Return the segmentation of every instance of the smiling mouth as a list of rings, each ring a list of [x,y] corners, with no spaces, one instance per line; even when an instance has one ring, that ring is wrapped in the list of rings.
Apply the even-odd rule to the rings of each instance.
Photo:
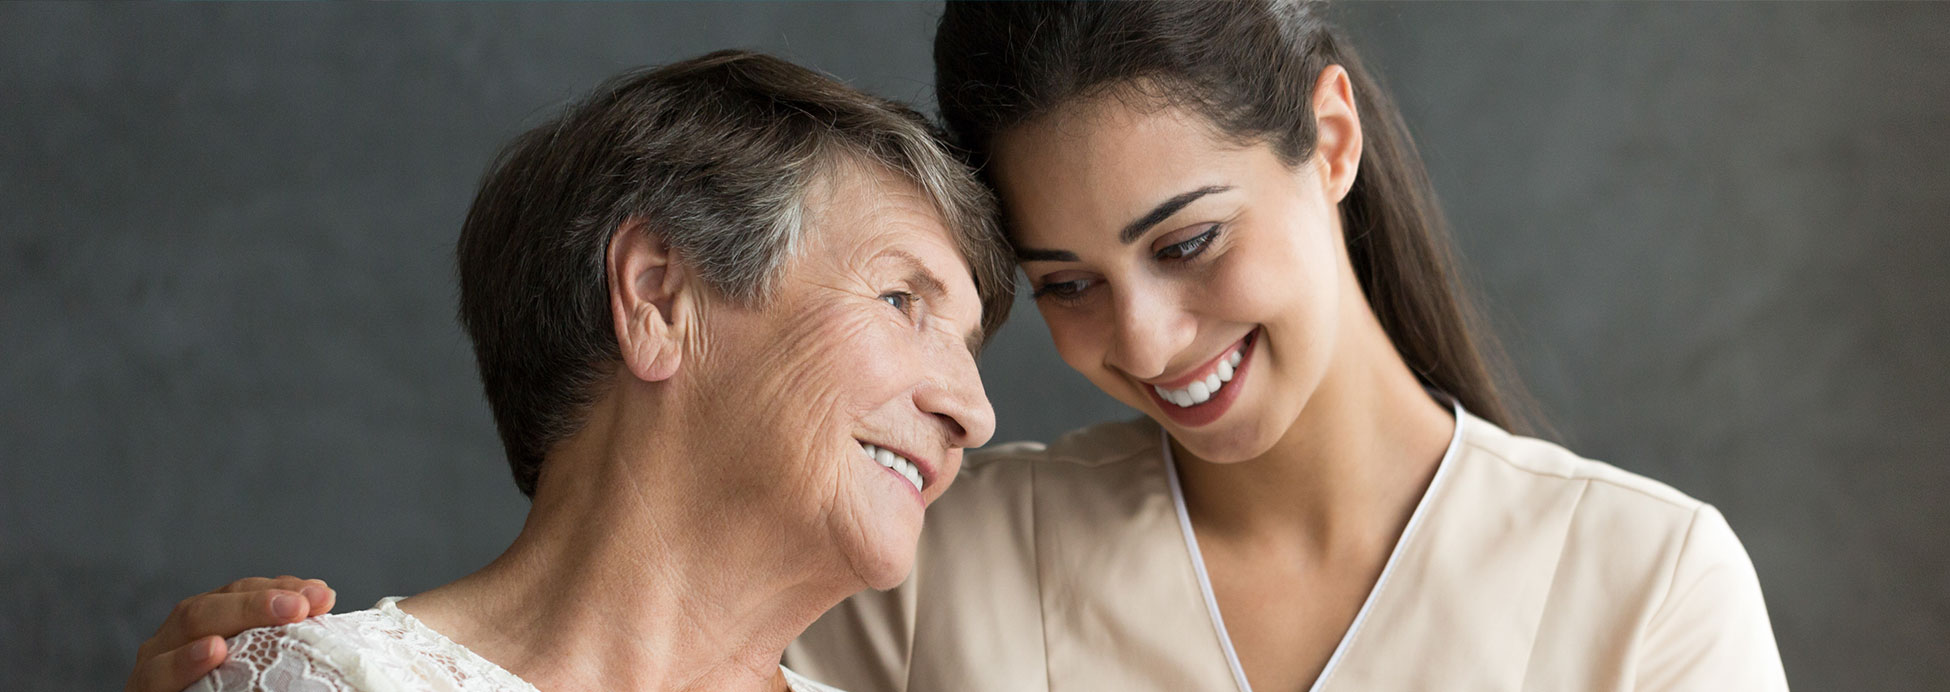
[[[923,475],[915,462],[893,451],[862,441],[857,441],[867,459],[895,472],[910,483],[918,493],[926,484]]]
[[[1208,362],[1202,373],[1178,380],[1180,387],[1172,388],[1159,385],[1150,385],[1160,399],[1181,408],[1188,408],[1202,404],[1217,396],[1235,378],[1236,370],[1243,360],[1246,349],[1253,341],[1253,334],[1249,334],[1218,357]]]

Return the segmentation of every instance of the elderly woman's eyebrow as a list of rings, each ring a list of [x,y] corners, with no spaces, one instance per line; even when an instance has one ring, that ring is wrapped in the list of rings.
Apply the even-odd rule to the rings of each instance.
[[[903,279],[911,291],[929,298],[940,298],[945,296],[947,292],[945,283],[926,266],[918,257],[904,250],[898,249],[889,249],[882,253],[882,257],[888,258],[898,261],[908,273]]]

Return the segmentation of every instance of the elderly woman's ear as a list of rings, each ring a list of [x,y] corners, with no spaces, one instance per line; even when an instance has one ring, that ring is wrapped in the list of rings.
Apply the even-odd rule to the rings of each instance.
[[[684,340],[682,330],[695,327],[681,322],[696,296],[691,292],[686,269],[669,245],[641,219],[633,219],[621,224],[612,237],[606,259],[611,311],[621,359],[632,373],[644,381],[657,382],[671,378],[680,365]]]

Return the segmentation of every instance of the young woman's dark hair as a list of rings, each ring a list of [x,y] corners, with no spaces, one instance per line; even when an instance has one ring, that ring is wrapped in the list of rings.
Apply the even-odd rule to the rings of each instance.
[[[1318,76],[1330,64],[1347,70],[1365,136],[1358,177],[1340,206],[1348,256],[1369,304],[1404,360],[1428,385],[1457,397],[1471,413],[1511,430],[1526,433],[1533,415],[1461,285],[1449,240],[1423,165],[1397,110],[1341,34],[1323,15],[1324,3],[1287,0],[1242,0],[1217,2],[949,2],[937,29],[934,51],[938,103],[949,133],[980,171],[996,136],[1074,101],[1104,96],[1134,96],[1192,110],[1243,144],[1267,142],[1289,166],[1310,157],[1317,137],[1310,98]]]

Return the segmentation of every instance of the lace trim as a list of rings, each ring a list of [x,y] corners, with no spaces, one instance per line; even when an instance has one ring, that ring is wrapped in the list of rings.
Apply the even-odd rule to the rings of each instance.
[[[538,692],[533,686],[424,625],[394,605],[400,598],[387,598],[368,610],[320,617],[289,625],[247,631],[230,640],[230,655],[226,662],[194,688],[214,692],[278,691],[303,692],[405,692],[409,690],[430,690],[440,692]]]
[[[230,656],[218,669],[189,689],[198,692],[540,692],[532,685],[436,631],[396,606],[401,597],[388,597],[367,610],[315,618],[290,625],[250,630],[230,639]],[[792,692],[841,692],[782,668]]]

